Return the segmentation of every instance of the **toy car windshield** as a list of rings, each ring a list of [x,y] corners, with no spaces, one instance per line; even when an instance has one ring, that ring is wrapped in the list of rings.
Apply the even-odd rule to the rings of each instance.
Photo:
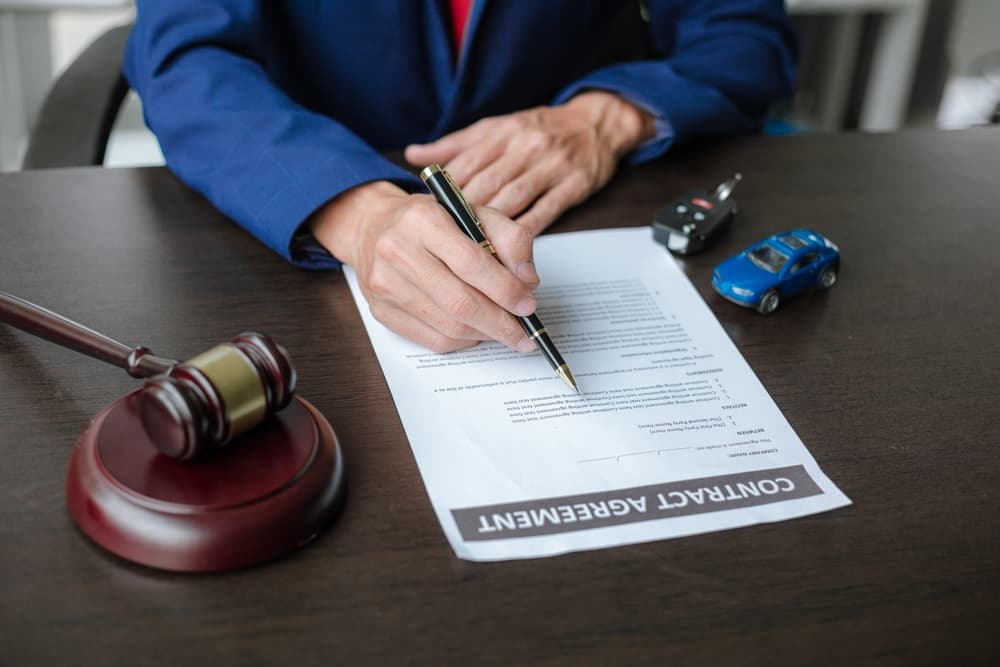
[[[747,255],[753,263],[760,268],[775,273],[779,273],[788,260],[788,256],[768,244],[762,244],[762,245],[750,251]]]

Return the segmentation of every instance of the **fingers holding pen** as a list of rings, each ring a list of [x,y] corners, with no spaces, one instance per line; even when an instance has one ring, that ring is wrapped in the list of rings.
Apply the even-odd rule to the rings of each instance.
[[[491,338],[520,351],[527,351],[535,347],[526,338],[514,315],[524,316],[533,313],[537,304],[529,289],[509,270],[479,245],[464,235],[451,223],[435,230],[425,237],[426,249],[439,263],[439,267],[430,263],[424,268],[431,273],[418,283],[434,286],[428,295],[448,320],[476,329]]]
[[[355,267],[374,316],[389,328],[436,351],[446,351],[468,347],[470,342],[493,339],[522,352],[533,349],[511,312],[533,312],[536,303],[527,288],[480,246],[464,235],[447,213],[429,197],[413,195],[397,213],[398,223],[380,230]]]
[[[354,268],[374,316],[395,332],[437,351],[460,349],[481,340],[496,340],[520,352],[534,349],[513,314],[530,314],[537,306],[528,286],[461,231],[445,210],[429,195],[409,195],[388,183],[375,183],[350,190],[319,211],[309,226],[318,240],[340,259]],[[484,216],[501,238],[502,258],[515,269],[519,266],[514,260],[530,259],[530,242],[505,228],[517,225],[499,214],[488,213]]]

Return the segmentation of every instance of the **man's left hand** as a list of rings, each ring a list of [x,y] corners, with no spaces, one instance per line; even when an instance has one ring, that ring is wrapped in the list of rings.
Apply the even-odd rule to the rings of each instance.
[[[470,202],[496,208],[537,235],[569,208],[581,202],[609,182],[621,157],[654,135],[654,117],[613,94],[602,91],[587,91],[559,106],[534,108],[506,115],[483,119],[466,128],[447,135],[432,143],[407,147],[405,157],[412,165],[423,166],[433,163],[443,164]]]

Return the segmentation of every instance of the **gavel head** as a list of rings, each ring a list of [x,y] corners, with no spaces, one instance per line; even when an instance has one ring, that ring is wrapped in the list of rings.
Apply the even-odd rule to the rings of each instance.
[[[295,393],[296,373],[286,350],[267,336],[256,333],[243,333],[231,342],[217,346],[148,380],[139,395],[139,413],[146,433],[161,452],[173,458],[192,459],[211,447],[224,445],[234,437],[254,427],[267,417],[288,405]]]

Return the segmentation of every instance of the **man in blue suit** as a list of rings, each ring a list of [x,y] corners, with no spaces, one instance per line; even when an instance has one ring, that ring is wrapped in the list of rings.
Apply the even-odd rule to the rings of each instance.
[[[196,0],[139,0],[136,22],[126,51],[125,74],[143,99],[147,122],[158,137],[169,167],[231,218],[296,265],[318,268],[352,265],[376,318],[398,333],[440,352],[494,339],[523,352],[534,348],[510,314],[533,313],[538,276],[532,262],[532,239],[566,210],[607,184],[620,160],[639,162],[659,157],[674,144],[701,135],[757,130],[770,103],[791,93],[794,73],[794,40],[781,0],[351,0],[336,1]],[[384,159],[379,152],[403,149],[410,164],[444,164],[478,210],[503,265],[466,238],[411,173]],[[605,48],[610,28],[624,20],[642,26],[649,56],[639,60]]]

